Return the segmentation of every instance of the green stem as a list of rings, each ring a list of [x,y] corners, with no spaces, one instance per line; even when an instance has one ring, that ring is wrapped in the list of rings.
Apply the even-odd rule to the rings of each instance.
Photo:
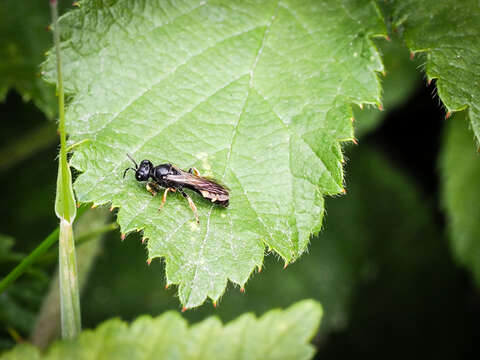
[[[31,265],[39,260],[39,258],[43,256],[52,245],[56,243],[59,237],[59,229],[58,227],[50,233],[42,242],[37,248],[36,248],[26,257],[4,278],[0,282],[0,294],[14,282],[19,277],[28,270]],[[86,205],[78,208],[78,216],[80,217],[89,207]]]
[[[58,130],[60,134],[60,156],[63,190],[63,218],[70,220],[69,207],[70,209],[70,200],[68,192],[65,190],[69,188],[69,178],[68,174],[67,153],[66,138],[65,123],[64,100],[63,78],[61,70],[60,43],[58,20],[57,0],[50,0],[54,30],[53,28],[57,65],[57,88],[59,112],[59,125]]]
[[[58,17],[57,0],[50,0],[51,10],[52,15],[57,68],[57,87],[59,111],[60,155],[59,177],[57,183],[57,194],[55,210],[60,220],[59,249],[59,273],[61,328],[62,338],[73,338],[77,336],[81,330],[80,306],[77,267],[72,225],[75,217],[75,201],[72,187],[70,170],[67,161],[66,135],[65,124],[64,97],[63,81],[61,69],[60,44],[60,39]]]
[[[58,240],[59,228],[56,228],[41,244],[15,267],[5,278],[0,281],[0,294],[20,276],[41,256]]]
[[[60,291],[61,327],[62,338],[73,338],[77,336],[81,330],[80,301],[79,297],[78,278],[74,240],[73,235],[72,224],[66,220],[62,219],[60,223],[59,250],[59,269]]]

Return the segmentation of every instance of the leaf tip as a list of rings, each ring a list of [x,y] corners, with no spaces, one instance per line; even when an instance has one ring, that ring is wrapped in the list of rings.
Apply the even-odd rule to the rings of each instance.
[[[114,211],[116,207],[113,205],[109,208],[110,213],[111,212],[113,212]]]
[[[240,289],[240,291],[241,293],[245,293],[245,289],[243,285]]]
[[[452,112],[448,111],[445,116],[445,119],[449,119],[451,117],[451,113]]]
[[[378,104],[378,109],[381,111],[385,110],[384,109],[382,104]]]
[[[283,269],[286,269],[288,267],[289,263],[287,260],[284,265]]]
[[[152,258],[148,258],[150,259],[147,259],[147,265],[150,265],[153,259]]]
[[[340,191],[344,194],[348,193],[346,192],[348,191],[344,188]]]
[[[126,237],[125,233],[121,233],[121,237],[120,235],[121,241],[124,241]]]
[[[183,313],[189,309],[186,307],[182,307],[181,313],[182,312]]]
[[[141,241],[143,245],[147,240],[148,242],[148,238],[146,237],[142,237],[142,240]]]
[[[410,54],[410,60],[413,60],[415,56],[415,52],[411,51]]]
[[[358,145],[358,140],[356,138],[352,138],[352,142],[356,145]]]
[[[170,284],[167,283],[164,288],[166,290],[168,290],[170,285]]]
[[[214,308],[217,308],[217,301],[213,301],[212,305],[213,305]]]

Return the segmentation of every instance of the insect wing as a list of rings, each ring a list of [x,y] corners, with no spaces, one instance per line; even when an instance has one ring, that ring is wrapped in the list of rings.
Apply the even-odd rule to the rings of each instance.
[[[198,191],[205,190],[211,193],[221,195],[227,195],[229,194],[227,189],[214,181],[204,177],[194,175],[183,171],[179,174],[175,175],[167,175],[166,180],[174,182],[178,184],[182,184],[186,187],[190,187]]]
[[[167,175],[166,180],[182,185],[195,191],[200,194],[205,198],[216,204],[226,207],[229,205],[229,193],[227,189],[213,180],[203,177],[199,176],[180,170],[178,174]]]

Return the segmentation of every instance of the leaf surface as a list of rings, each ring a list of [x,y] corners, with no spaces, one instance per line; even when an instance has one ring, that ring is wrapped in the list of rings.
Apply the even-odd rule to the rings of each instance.
[[[447,216],[451,246],[456,260],[471,270],[477,283],[480,284],[480,179],[480,157],[471,141],[474,135],[465,125],[466,121],[466,114],[462,112],[450,120],[445,132],[443,151],[440,161],[442,172],[442,188],[443,206]]]
[[[471,124],[478,142],[480,142],[480,88],[478,84],[478,75],[480,71],[480,41],[480,7],[477,0],[454,1],[420,0],[396,1],[392,5],[393,24],[397,27],[401,27],[404,31],[404,38],[412,53],[425,52],[426,56],[425,71],[428,79],[435,79],[439,97],[449,112],[467,109]]]
[[[118,219],[123,233],[142,230],[148,241],[148,258],[165,258],[168,284],[178,284],[180,301],[188,308],[201,305],[208,296],[215,301],[222,295],[228,280],[243,286],[253,270],[262,266],[265,245],[274,250],[288,263],[299,257],[306,249],[310,235],[320,230],[323,213],[323,195],[341,193],[343,186],[341,141],[353,140],[351,103],[380,103],[380,88],[376,72],[384,69],[370,37],[386,34],[375,4],[361,5],[354,1],[278,1],[238,2],[216,1],[132,2],[120,1],[87,1],[61,19],[65,88],[73,96],[67,114],[67,129],[73,141],[91,140],[74,154],[71,164],[84,173],[76,180],[75,189],[80,202],[110,203],[119,208]],[[124,181],[123,170],[132,165],[126,156],[127,151],[137,160],[148,159],[155,164],[171,162],[184,169],[194,166],[203,174],[215,177],[230,188],[231,196],[229,209],[221,209],[192,194],[200,215],[200,225],[196,224],[187,203],[180,194],[171,194],[163,210],[159,213],[160,199],[152,197],[130,172]],[[46,64],[46,77],[52,81],[55,77],[51,55]]]
[[[311,359],[314,354],[314,348],[309,343],[319,326],[322,310],[319,304],[310,300],[304,300],[284,310],[272,310],[258,319],[252,314],[246,314],[227,324],[223,325],[218,319],[213,317],[189,327],[187,322],[176,312],[168,312],[156,318],[145,316],[139,317],[130,326],[119,320],[109,320],[94,330],[83,331],[77,339],[70,341],[57,342],[42,356],[31,346],[20,346],[0,358],[3,359],[19,359],[28,354],[32,358],[40,358],[45,360],[94,358],[135,360],[140,359],[221,359]]]
[[[199,321],[214,313],[226,322],[248,311],[263,313],[273,307],[284,307],[298,300],[310,298],[320,301],[324,310],[320,337],[349,326],[356,326],[354,306],[361,300],[365,304],[375,302],[383,309],[395,309],[394,296],[404,304],[401,314],[394,311],[396,320],[410,311],[415,312],[432,302],[427,298],[433,293],[441,295],[448,286],[448,275],[436,276],[431,271],[432,266],[442,268],[442,259],[449,259],[446,242],[431,216],[433,206],[412,179],[396,168],[387,159],[366,144],[350,148],[346,155],[349,159],[346,170],[348,197],[326,199],[327,219],[326,226],[318,236],[312,240],[308,254],[284,269],[278,265],[278,258],[272,254],[266,256],[263,271],[248,281],[244,292],[233,286],[222,297],[216,308],[208,305],[183,314],[189,321]],[[89,316],[85,325],[91,327],[117,314],[129,319],[138,316],[139,311],[156,314],[167,309],[178,309],[178,301],[173,297],[174,289],[164,290],[158,283],[157,272],[163,269],[162,264],[152,263],[150,268],[138,266],[144,255],[137,243],[115,243],[113,237],[109,243],[109,250],[96,263],[86,290],[89,296],[82,301],[82,308]],[[380,299],[372,300],[373,291],[380,293]],[[360,291],[366,286],[372,286],[368,290]],[[148,289],[148,296],[143,292]],[[365,310],[370,314],[371,308]]]

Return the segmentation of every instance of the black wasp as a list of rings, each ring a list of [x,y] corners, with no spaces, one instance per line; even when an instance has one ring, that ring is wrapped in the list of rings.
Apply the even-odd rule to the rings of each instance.
[[[229,193],[227,189],[212,179],[200,176],[199,172],[194,168],[190,168],[187,172],[169,163],[154,166],[152,162],[148,160],[142,160],[139,166],[136,162],[128,153],[127,155],[134,164],[135,168],[130,167],[124,170],[123,178],[129,169],[135,171],[135,177],[137,181],[148,181],[150,177],[153,181],[147,183],[146,188],[154,197],[160,189],[158,188],[165,188],[160,209],[163,207],[169,191],[175,192],[178,190],[188,201],[191,208],[194,213],[197,223],[199,223],[197,209],[192,199],[183,189],[185,188],[190,189],[196,192],[213,203],[227,208],[229,204]]]

